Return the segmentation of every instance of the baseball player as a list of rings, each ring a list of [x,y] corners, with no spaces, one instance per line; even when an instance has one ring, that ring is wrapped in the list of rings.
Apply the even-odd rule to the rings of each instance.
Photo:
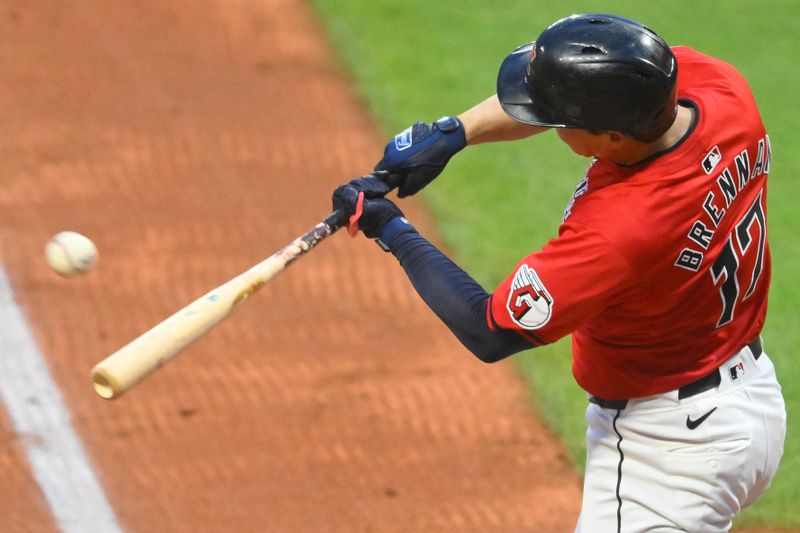
[[[469,350],[486,363],[572,335],[574,379],[587,393],[587,456],[582,507],[576,531],[584,533],[664,531],[727,532],[735,516],[767,490],[783,454],[785,411],[780,385],[759,337],[765,320],[770,271],[766,210],[766,184],[771,162],[770,141],[747,83],[732,66],[684,46],[669,47],[660,36],[639,23],[612,15],[582,14],[561,19],[544,30],[537,40],[514,50],[499,67],[497,94],[458,116],[414,125],[390,140],[375,173],[340,186],[333,194],[333,206],[352,214],[351,222],[397,257],[421,297]],[[575,153],[592,159],[569,201],[557,237],[522,259],[491,295],[415,230],[394,203],[382,197],[396,184],[401,198],[416,193],[440,173],[450,158],[469,144],[527,138],[552,129]]]

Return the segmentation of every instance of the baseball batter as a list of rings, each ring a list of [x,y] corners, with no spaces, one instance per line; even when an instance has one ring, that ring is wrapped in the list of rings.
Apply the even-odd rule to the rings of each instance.
[[[469,350],[486,363],[572,335],[574,377],[588,395],[586,447],[587,457],[582,507],[576,530],[583,533],[666,531],[727,532],[735,516],[767,490],[783,454],[785,410],[779,382],[759,336],[765,320],[770,274],[770,256],[767,234],[767,179],[771,162],[771,144],[748,85],[732,66],[684,46],[669,47],[656,33],[639,23],[612,15],[582,14],[555,21],[533,42],[515,49],[500,66],[496,94],[458,117],[445,117],[432,124],[418,123],[391,139],[374,173],[339,187],[333,194],[333,206],[353,214],[352,223],[397,257],[419,294]],[[567,206],[557,237],[520,260],[491,295],[415,230],[394,203],[382,197],[397,184],[400,197],[416,193],[440,173],[450,158],[469,144],[527,138],[552,129],[576,154],[593,158]]]

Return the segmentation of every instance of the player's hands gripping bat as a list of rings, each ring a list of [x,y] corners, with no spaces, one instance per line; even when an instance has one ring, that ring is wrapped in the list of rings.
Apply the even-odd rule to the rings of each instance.
[[[360,229],[368,238],[379,238],[383,227],[396,217],[402,217],[404,213],[393,203],[384,197],[391,189],[385,180],[387,176],[382,172],[378,172],[353,180],[337,188],[332,195],[332,206],[334,211],[340,211],[349,215],[348,229],[352,236]]]

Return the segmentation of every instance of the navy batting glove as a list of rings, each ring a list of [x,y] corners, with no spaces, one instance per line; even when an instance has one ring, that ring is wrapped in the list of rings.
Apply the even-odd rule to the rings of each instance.
[[[366,190],[361,190],[351,182],[337,188],[334,192],[332,198],[332,205],[334,210],[340,210],[350,217],[360,211],[360,215],[357,219],[357,227],[369,238],[379,238],[383,229],[392,219],[403,216],[402,212],[392,201],[379,197],[370,198]],[[359,195],[363,195],[363,200],[359,200]],[[359,210],[360,201],[361,205]]]
[[[444,117],[431,124],[417,122],[396,136],[386,145],[383,157],[374,169],[388,171],[387,179],[389,183],[398,186],[398,196],[402,198],[417,193],[439,175],[452,157],[466,146],[466,137],[463,123],[456,117]]]
[[[377,171],[370,174],[349,181],[346,185],[355,189],[356,191],[364,193],[366,199],[374,199],[383,197],[390,192],[391,188],[387,183],[387,172],[383,171]]]

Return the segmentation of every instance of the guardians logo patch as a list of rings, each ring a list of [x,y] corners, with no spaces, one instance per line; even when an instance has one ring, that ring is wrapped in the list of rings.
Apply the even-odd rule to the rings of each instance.
[[[515,274],[507,303],[507,308],[514,323],[525,329],[534,330],[543,327],[550,319],[552,312],[553,300],[533,268],[523,264]]]

